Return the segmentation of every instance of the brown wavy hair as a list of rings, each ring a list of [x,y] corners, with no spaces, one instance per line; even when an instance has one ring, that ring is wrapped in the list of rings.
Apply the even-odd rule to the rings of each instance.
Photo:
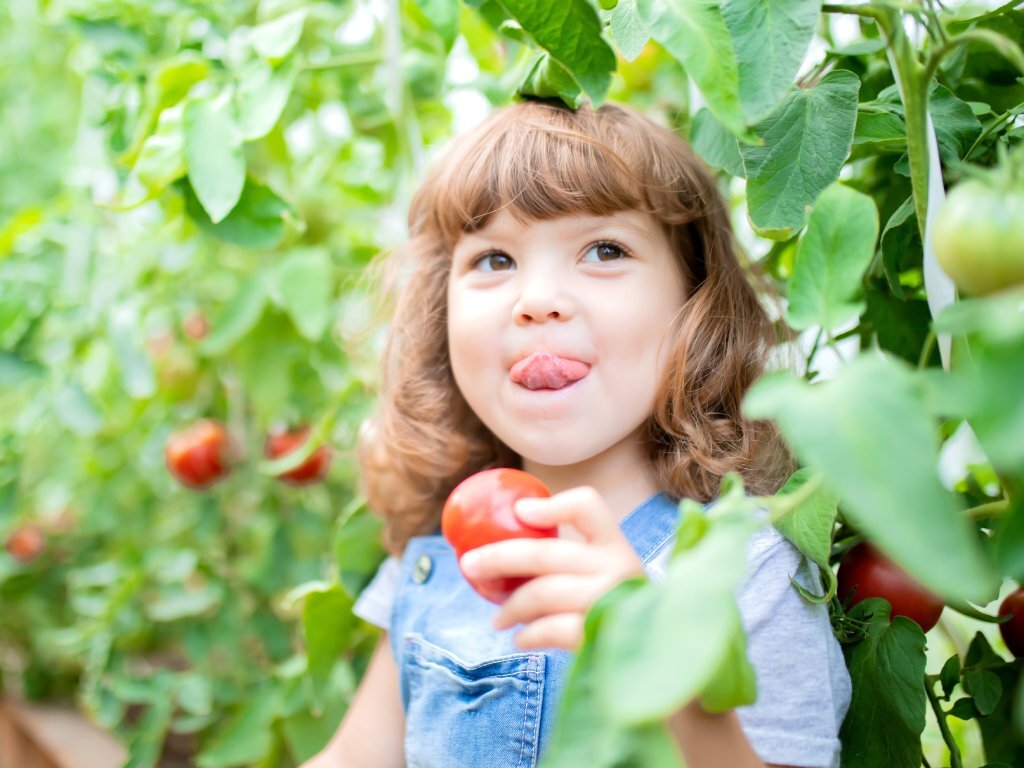
[[[771,291],[752,264],[740,264],[727,209],[713,178],[680,137],[628,107],[608,103],[596,110],[586,105],[575,111],[555,103],[528,100],[495,111],[481,124],[454,140],[414,194],[409,210],[409,241],[386,257],[384,286],[394,310],[382,363],[380,409],[361,429],[358,454],[369,507],[385,519],[385,544],[392,553],[401,553],[410,537],[437,531],[443,503],[456,484],[474,472],[497,466],[520,467],[521,459],[486,428],[466,404],[453,378],[447,346],[447,284],[453,248],[462,234],[483,228],[497,211],[506,208],[522,222],[575,214],[605,215],[634,210],[649,213],[660,222],[676,253],[690,293],[675,318],[674,347],[645,432],[661,489],[673,497],[707,501],[717,496],[724,473],[739,472],[751,493],[773,493],[792,468],[792,461],[771,424],[742,418],[741,399],[765,368],[769,355],[780,339],[752,284],[767,296]]]

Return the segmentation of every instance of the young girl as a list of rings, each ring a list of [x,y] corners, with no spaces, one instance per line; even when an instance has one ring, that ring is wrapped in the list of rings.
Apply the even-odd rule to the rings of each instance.
[[[455,142],[413,197],[400,291],[384,361],[381,410],[360,444],[369,506],[386,519],[386,542],[393,553],[357,602],[355,613],[386,631],[337,735],[309,768],[527,768],[537,764],[549,741],[572,654],[581,641],[585,613],[598,597],[623,580],[644,572],[657,579],[671,554],[679,498],[713,501],[725,473],[738,470],[753,493],[772,493],[791,467],[770,425],[744,421],[739,406],[776,340],[770,323],[738,262],[726,207],[708,173],[677,136],[624,106],[570,109],[536,100],[503,108]],[[789,578],[821,593],[817,569],[769,526],[750,542],[748,579],[737,595],[759,688],[757,703],[725,714],[707,714],[695,701],[668,721],[689,768],[838,765],[838,731],[850,700],[850,682],[824,606],[804,602]],[[450,490],[473,472],[496,466],[524,468],[552,490],[551,499],[520,501],[515,512],[528,525],[559,527],[559,539],[502,541],[464,555],[461,569],[478,577],[535,576],[499,608],[478,596],[467,583],[451,548],[439,534],[440,511]]]

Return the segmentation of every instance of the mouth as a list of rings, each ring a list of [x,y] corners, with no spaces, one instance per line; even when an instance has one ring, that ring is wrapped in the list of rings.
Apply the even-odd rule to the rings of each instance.
[[[530,355],[514,364],[510,369],[509,376],[512,382],[531,391],[555,391],[563,389],[586,377],[591,367],[588,363],[546,352],[538,352]]]

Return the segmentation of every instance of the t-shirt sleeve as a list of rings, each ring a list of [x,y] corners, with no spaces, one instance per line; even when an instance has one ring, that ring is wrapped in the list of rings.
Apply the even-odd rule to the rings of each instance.
[[[401,562],[398,558],[391,556],[384,560],[374,577],[357,599],[353,608],[353,613],[368,622],[386,630],[390,629],[391,614],[398,582]]]
[[[756,672],[758,695],[756,703],[735,710],[745,732],[756,752],[764,762],[810,768],[832,768],[839,765],[840,743],[837,735],[850,703],[851,685],[840,646],[832,632],[826,605],[813,604],[803,598],[790,582],[790,577],[815,594],[822,594],[818,568],[770,525],[752,537],[748,550],[749,571],[736,596],[748,642],[748,655]]]

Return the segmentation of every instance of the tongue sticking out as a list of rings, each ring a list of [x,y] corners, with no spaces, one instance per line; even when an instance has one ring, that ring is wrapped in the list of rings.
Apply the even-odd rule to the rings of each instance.
[[[561,389],[585,377],[591,369],[589,365],[579,361],[561,357],[548,353],[535,353],[515,364],[510,370],[510,377],[513,382],[530,390],[547,389],[556,390]]]

